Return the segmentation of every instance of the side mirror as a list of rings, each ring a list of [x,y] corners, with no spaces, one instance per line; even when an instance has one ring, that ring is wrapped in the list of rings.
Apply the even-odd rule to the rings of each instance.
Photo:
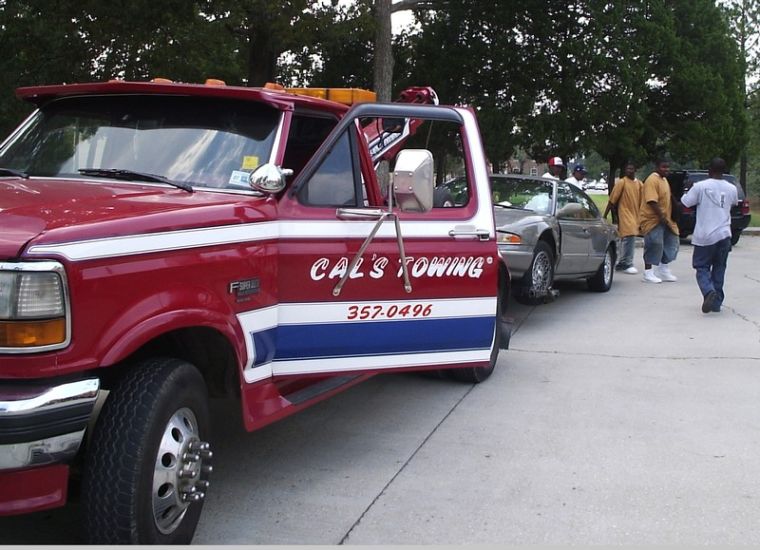
[[[293,170],[283,169],[273,164],[268,163],[258,167],[251,174],[249,178],[250,185],[253,189],[266,194],[277,194],[285,188],[286,182],[285,178],[293,174]]]
[[[434,190],[433,170],[434,166],[432,153],[424,149],[405,149],[398,154],[393,175],[393,188],[397,203],[402,211],[428,212],[432,207]]]
[[[578,203],[568,203],[557,211],[557,218],[575,218],[579,217],[579,214],[583,209],[582,205]]]

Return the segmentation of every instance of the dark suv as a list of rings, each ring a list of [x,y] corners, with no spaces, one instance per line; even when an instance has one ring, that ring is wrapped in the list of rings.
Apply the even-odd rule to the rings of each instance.
[[[673,171],[667,177],[673,196],[678,202],[674,201],[674,218],[680,230],[680,238],[685,238],[692,234],[695,226],[696,214],[696,207],[691,208],[681,205],[680,200],[681,196],[691,188],[693,184],[708,177],[707,171]],[[733,245],[737,243],[743,230],[747,227],[751,218],[749,202],[741,186],[733,175],[724,174],[723,178],[736,186],[739,200],[738,204],[731,209],[731,226],[732,234],[731,241]]]

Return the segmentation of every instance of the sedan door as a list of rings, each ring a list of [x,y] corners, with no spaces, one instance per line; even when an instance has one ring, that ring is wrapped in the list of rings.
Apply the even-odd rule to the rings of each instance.
[[[556,182],[556,215],[560,230],[560,243],[559,247],[560,255],[556,271],[558,275],[568,275],[588,272],[589,257],[591,250],[591,230],[590,225],[583,213],[583,206],[579,200],[579,196],[574,187],[565,182]]]

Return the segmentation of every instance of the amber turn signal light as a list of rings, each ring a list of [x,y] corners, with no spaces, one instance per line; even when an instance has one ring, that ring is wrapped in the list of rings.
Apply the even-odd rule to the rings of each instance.
[[[66,337],[66,327],[65,318],[47,320],[13,321],[0,321],[0,347],[18,348],[46,346],[63,343]]]

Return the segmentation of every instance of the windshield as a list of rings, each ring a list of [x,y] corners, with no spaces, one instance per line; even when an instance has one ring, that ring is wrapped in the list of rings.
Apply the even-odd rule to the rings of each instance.
[[[551,211],[553,182],[525,179],[491,178],[492,200],[495,205],[530,210],[540,214],[547,214]]]
[[[0,151],[0,166],[35,176],[82,178],[81,170],[122,170],[161,176],[170,180],[202,187],[249,189],[247,177],[256,167],[269,161],[280,116],[278,111],[263,104],[222,99],[169,96],[137,95],[63,98],[52,102],[37,112],[29,124]]]

